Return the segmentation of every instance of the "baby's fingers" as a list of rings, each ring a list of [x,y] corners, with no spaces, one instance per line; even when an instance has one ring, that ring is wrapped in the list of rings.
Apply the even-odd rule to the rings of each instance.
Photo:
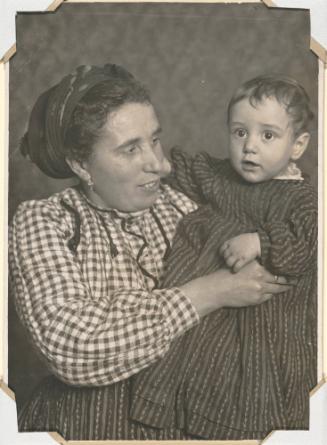
[[[233,266],[233,269],[232,269],[234,273],[236,273],[247,263],[245,259],[243,258],[241,258],[236,260]]]
[[[233,269],[234,267],[234,266],[238,260],[238,258],[237,258],[232,254],[228,255],[230,256],[225,257],[225,261],[228,266]]]
[[[229,247],[229,245],[228,241],[227,241],[223,243],[219,250],[219,253],[225,257],[225,255]]]

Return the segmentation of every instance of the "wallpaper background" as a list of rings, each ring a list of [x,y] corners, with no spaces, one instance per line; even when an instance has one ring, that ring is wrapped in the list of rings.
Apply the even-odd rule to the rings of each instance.
[[[39,95],[80,64],[102,65],[108,62],[120,63],[146,84],[151,92],[163,129],[163,145],[167,149],[174,145],[179,145],[193,153],[203,149],[222,157],[227,155],[226,107],[235,88],[245,80],[264,72],[279,72],[292,76],[302,83],[311,97],[313,110],[317,111],[317,90],[318,70],[317,57],[309,50],[310,24],[308,11],[298,10],[269,9],[262,5],[177,4],[64,4],[54,13],[20,13],[16,18],[17,52],[10,62],[10,89],[9,218],[22,200],[46,197],[72,182],[49,179],[19,153],[18,144],[26,129],[31,108]],[[34,386],[47,372],[27,340],[14,312],[12,299],[9,295],[9,385],[16,393],[18,407],[26,400]],[[315,185],[317,177],[317,129],[315,120],[310,145],[300,163],[301,168],[310,175]]]

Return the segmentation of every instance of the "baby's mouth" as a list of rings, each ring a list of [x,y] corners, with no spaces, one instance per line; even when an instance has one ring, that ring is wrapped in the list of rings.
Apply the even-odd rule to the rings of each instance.
[[[242,163],[243,168],[246,170],[252,170],[260,167],[261,166],[257,163],[253,161],[249,160],[243,160]]]

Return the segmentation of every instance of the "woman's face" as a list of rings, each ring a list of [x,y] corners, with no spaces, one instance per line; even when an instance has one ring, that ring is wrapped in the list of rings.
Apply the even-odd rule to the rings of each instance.
[[[94,146],[89,160],[84,162],[83,166],[90,174],[94,184],[93,190],[89,190],[89,198],[101,206],[112,208],[125,212],[133,212],[148,208],[155,202],[159,194],[160,179],[170,173],[170,165],[163,153],[160,140],[160,133],[161,129],[153,107],[150,103],[128,103],[110,113],[97,141]]]

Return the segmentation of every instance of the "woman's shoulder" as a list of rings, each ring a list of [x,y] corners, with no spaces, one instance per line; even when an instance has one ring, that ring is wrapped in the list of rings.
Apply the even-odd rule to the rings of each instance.
[[[63,222],[62,217],[63,219],[68,212],[67,205],[73,208],[77,208],[79,203],[81,202],[81,197],[77,189],[70,187],[53,194],[48,198],[29,200],[20,203],[14,215],[13,221],[16,225],[24,224],[22,225],[37,224],[40,220],[50,219],[53,221]]]

